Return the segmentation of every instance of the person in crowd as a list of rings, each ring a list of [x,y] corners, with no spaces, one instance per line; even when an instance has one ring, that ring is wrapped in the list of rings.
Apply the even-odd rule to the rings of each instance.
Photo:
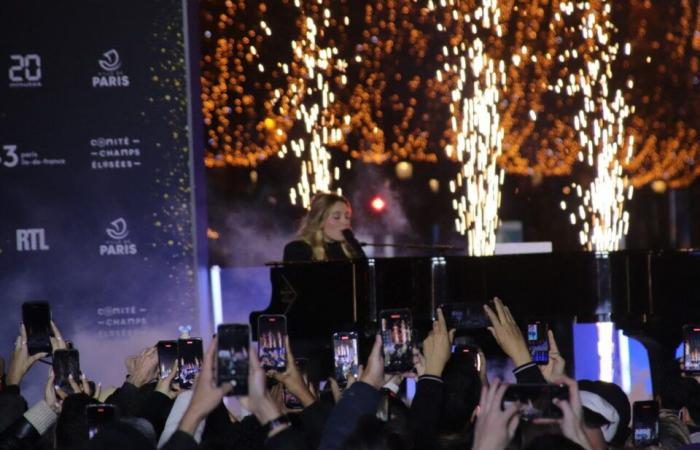
[[[328,193],[320,193],[313,196],[310,209],[302,221],[296,240],[290,242],[284,247],[283,261],[317,261],[344,260],[365,257],[360,246],[349,244],[342,232],[351,229],[352,207],[346,198],[339,195]]]

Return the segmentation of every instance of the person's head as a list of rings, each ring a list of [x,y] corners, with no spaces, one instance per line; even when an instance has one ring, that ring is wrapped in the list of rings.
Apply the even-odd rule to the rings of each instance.
[[[383,421],[375,416],[369,415],[361,417],[354,432],[345,443],[344,450],[403,450],[408,448],[400,435],[392,431],[389,423]]]
[[[451,358],[446,365],[442,375],[444,386],[444,399],[439,428],[441,434],[448,434],[461,433],[471,427],[475,417],[475,412],[480,399],[481,385],[479,374],[475,367],[467,361],[463,361]]]
[[[152,426],[145,419],[135,418],[123,419],[107,425],[98,432],[93,439],[90,440],[86,448],[88,450],[115,450],[127,448],[131,450],[156,450],[155,433]]]
[[[87,404],[97,404],[98,401],[83,393],[70,395],[63,401],[61,413],[58,419],[56,427],[56,441],[57,447],[76,448],[84,446],[88,440],[88,430],[87,417],[85,411]]]
[[[322,245],[327,242],[344,242],[343,230],[351,228],[351,220],[352,210],[349,201],[345,198],[339,195],[328,193],[320,193],[313,196],[310,209],[303,220],[298,234],[301,239],[311,245],[314,260],[325,260],[326,256]],[[348,256],[353,256],[349,246],[343,245],[343,249]]]
[[[683,377],[681,372],[677,365],[669,367],[664,373],[659,384],[657,394],[657,399],[662,409],[672,410],[678,412],[685,406],[690,394],[689,391],[693,385],[697,385],[695,379]]]
[[[580,380],[578,384],[584,413],[585,431],[590,441],[600,441],[601,432],[605,442],[613,446],[620,446],[624,444],[630,432],[628,424],[631,418],[631,407],[628,397],[620,387],[613,383],[598,381]]]
[[[700,427],[700,385],[693,379],[683,379],[686,380],[687,396],[684,404],[680,409],[680,415],[683,422],[687,425],[695,427]]]

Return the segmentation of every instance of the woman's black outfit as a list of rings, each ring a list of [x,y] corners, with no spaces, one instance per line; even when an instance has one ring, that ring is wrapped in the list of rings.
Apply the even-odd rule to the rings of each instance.
[[[313,261],[313,254],[311,246],[303,240],[296,240],[288,243],[284,248],[283,260],[286,262]],[[347,260],[349,259],[343,250],[342,243],[338,241],[328,243],[324,243],[324,247],[326,254],[327,260]]]

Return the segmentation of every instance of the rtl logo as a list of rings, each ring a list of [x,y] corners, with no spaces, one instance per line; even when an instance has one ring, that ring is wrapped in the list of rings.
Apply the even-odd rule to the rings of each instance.
[[[51,248],[46,244],[45,231],[43,228],[34,228],[30,229],[16,229],[16,248],[18,252],[31,251],[46,251]]]

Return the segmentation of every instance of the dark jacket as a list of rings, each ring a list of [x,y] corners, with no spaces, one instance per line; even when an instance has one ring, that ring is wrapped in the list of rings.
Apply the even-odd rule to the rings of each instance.
[[[381,395],[378,390],[366,383],[362,382],[355,382],[344,394],[333,410],[325,425],[320,444],[319,450],[339,450],[343,448],[347,439],[354,431],[361,416],[369,414],[375,414]]]

